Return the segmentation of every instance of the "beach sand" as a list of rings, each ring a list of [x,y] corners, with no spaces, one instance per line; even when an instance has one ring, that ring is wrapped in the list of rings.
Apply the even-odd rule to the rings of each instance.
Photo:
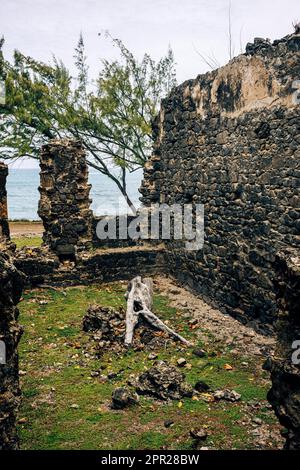
[[[31,237],[42,236],[43,232],[43,225],[41,222],[23,221],[17,222],[11,221],[9,223],[11,236],[12,238],[17,237],[23,237],[21,236]]]

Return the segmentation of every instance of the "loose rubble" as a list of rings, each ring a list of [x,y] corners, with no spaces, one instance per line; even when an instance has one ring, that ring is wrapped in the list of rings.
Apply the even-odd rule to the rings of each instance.
[[[139,395],[149,395],[162,400],[177,400],[186,397],[191,397],[193,393],[192,387],[185,382],[185,377],[177,368],[162,361],[158,361],[154,366],[139,376],[138,380],[136,383],[136,390]]]
[[[138,395],[127,388],[123,388],[122,387],[115,389],[112,395],[112,403],[111,407],[114,409],[123,409],[128,407],[134,405],[138,404],[139,399]]]
[[[125,322],[125,312],[123,308],[117,310],[113,308],[108,308],[97,305],[92,305],[88,310],[83,319],[83,331],[93,334],[92,338],[97,342],[98,353],[101,355],[105,350],[113,348],[114,352],[120,352],[127,349],[124,344],[125,332],[126,327]],[[165,346],[166,342],[174,341],[166,334],[159,332],[146,322],[141,319],[137,325],[132,345],[133,349],[137,351],[143,349],[151,351],[159,350]],[[154,352],[149,353],[149,360],[155,360],[158,355]]]
[[[194,428],[190,430],[190,434],[192,438],[198,440],[196,441],[201,441],[206,440],[208,436],[208,432],[203,428],[198,428],[194,429]]]
[[[221,400],[223,399],[227,401],[234,402],[238,401],[241,399],[241,395],[235,391],[233,390],[224,389],[226,390],[219,390],[215,392],[214,392],[213,396],[215,400]]]

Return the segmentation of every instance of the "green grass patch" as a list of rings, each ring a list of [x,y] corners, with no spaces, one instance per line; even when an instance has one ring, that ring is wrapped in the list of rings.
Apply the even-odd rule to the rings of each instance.
[[[40,247],[42,243],[42,237],[37,236],[27,237],[23,236],[21,237],[14,237],[12,238],[12,242],[15,243],[17,248],[19,249],[25,247]]]
[[[124,293],[126,289],[126,283],[115,283],[108,285],[97,285],[69,288],[59,291],[50,289],[33,291],[25,294],[20,306],[20,321],[26,329],[20,344],[20,368],[27,372],[22,378],[23,399],[19,417],[27,417],[27,422],[19,426],[22,449],[191,449],[193,442],[189,435],[190,428],[203,425],[207,426],[210,434],[207,445],[220,449],[233,448],[251,448],[251,442],[245,426],[239,424],[247,416],[246,403],[251,400],[265,400],[269,386],[256,364],[249,364],[246,370],[241,364],[244,359],[214,349],[214,339],[208,334],[208,349],[215,353],[201,359],[177,343],[169,342],[158,354],[158,358],[175,365],[179,357],[185,357],[190,366],[183,370],[187,381],[193,385],[198,380],[205,380],[213,390],[224,388],[234,389],[243,395],[239,404],[226,403],[208,403],[202,400],[185,399],[180,402],[162,403],[142,396],[139,405],[124,411],[116,411],[109,408],[112,391],[118,386],[125,385],[131,375],[138,375],[153,364],[146,351],[135,352],[131,349],[121,355],[108,350],[99,360],[94,353],[94,344],[82,330],[82,319],[89,305],[96,304],[118,308],[125,305]],[[169,305],[169,299],[157,293],[154,299],[154,310],[160,317],[197,344],[202,345],[197,339],[195,331],[189,329],[186,318],[178,311]],[[118,371],[117,378],[103,383],[96,377],[91,378],[91,371],[101,370],[101,374]],[[168,429],[164,425],[165,420],[174,420],[174,425]],[[224,370],[224,364],[232,364],[233,371]],[[266,409],[262,414],[266,422],[269,415]]]

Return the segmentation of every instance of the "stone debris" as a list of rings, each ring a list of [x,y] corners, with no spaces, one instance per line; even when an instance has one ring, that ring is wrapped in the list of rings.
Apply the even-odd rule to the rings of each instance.
[[[194,355],[200,358],[203,358],[207,356],[205,355],[207,355],[205,351],[201,349],[194,349],[193,352]]]
[[[193,393],[192,387],[185,382],[185,376],[175,367],[163,361],[158,361],[155,365],[139,376],[139,377],[135,385],[137,393],[141,395],[148,395],[162,400],[166,400],[170,399],[174,400],[178,400],[184,397],[191,397]]]
[[[110,307],[103,307],[98,305],[94,305],[89,307],[83,319],[83,331],[93,334],[93,339],[97,342],[99,354],[112,347],[116,353],[126,350],[124,343],[126,324],[125,323],[125,311],[122,307],[118,310]],[[141,319],[136,328],[132,346],[136,351],[145,349],[151,351],[148,357],[151,360],[156,360],[157,354],[152,351],[159,350],[165,346],[166,341],[173,341],[167,334],[159,332],[146,322]]]
[[[155,353],[150,353],[148,357],[149,360],[153,360],[157,359],[158,355]]]
[[[123,409],[128,407],[134,405],[138,404],[139,398],[137,394],[127,388],[121,387],[116,389],[115,389],[112,394],[112,403],[111,407],[114,409]]]
[[[184,367],[187,363],[186,359],[184,358],[179,358],[177,361],[177,366],[180,367]]]
[[[83,319],[83,331],[88,332],[96,332],[96,338],[105,342],[109,342],[122,341],[124,338],[125,325],[124,320],[125,314],[124,310],[118,310],[108,307],[104,307],[96,305],[92,305],[88,310],[86,314]]]
[[[174,421],[172,420],[165,420],[164,422],[164,426],[165,428],[169,428],[173,426],[174,425]]]
[[[260,426],[260,424],[261,426],[263,422],[262,421],[259,417],[254,417],[252,420],[253,423]]]
[[[202,441],[207,439],[208,435],[208,432],[203,428],[194,428],[190,430],[190,434],[192,438],[198,441]]]
[[[198,381],[197,381],[194,387],[195,390],[200,393],[205,393],[209,391],[210,390],[210,386],[205,382],[200,380]]]
[[[241,395],[235,391],[234,390],[230,390],[227,389],[223,390],[218,390],[212,394],[215,400],[220,400],[224,399],[224,400],[232,402],[236,402],[240,400],[241,399]]]

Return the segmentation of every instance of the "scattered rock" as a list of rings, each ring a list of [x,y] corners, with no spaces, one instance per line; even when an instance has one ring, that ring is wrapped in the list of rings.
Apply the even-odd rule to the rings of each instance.
[[[97,343],[98,355],[102,355],[104,351],[113,349],[116,353],[122,353],[126,348],[124,344],[124,340],[126,327],[125,320],[125,312],[123,308],[117,310],[112,308],[93,305],[87,311],[83,319],[83,331],[93,333],[92,337]],[[157,330],[140,317],[137,326],[132,346],[135,351],[139,351],[145,349],[151,351],[160,349],[165,346],[166,340],[171,341],[173,340],[165,335],[157,335]]]
[[[105,375],[100,375],[99,378],[100,382],[103,383],[107,382],[108,381],[108,377]]]
[[[208,384],[203,381],[199,380],[200,381],[197,381],[194,387],[194,388],[197,392],[204,393],[210,390],[210,388]]]
[[[109,307],[104,307],[97,305],[92,305],[88,310],[86,314],[83,319],[83,330],[86,332],[93,332],[97,331],[99,337],[100,331],[101,333],[100,338],[104,341],[113,341],[122,340],[124,336],[125,328],[125,321],[124,323],[125,314],[122,309],[119,311]]]
[[[272,369],[273,360],[272,357],[267,357],[267,358],[263,364],[262,369],[268,371],[269,373]]]
[[[262,421],[259,417],[254,417],[252,420],[252,422],[258,425],[262,425],[263,422]]]
[[[154,353],[150,353],[148,357],[149,360],[153,360],[157,359],[158,355]]]
[[[123,388],[121,387],[114,390],[112,396],[112,408],[115,409],[123,409],[136,404],[139,402],[137,394],[127,388]]]
[[[119,374],[112,372],[111,372],[107,374],[107,378],[110,380],[117,378],[117,375]]]
[[[206,352],[204,350],[200,349],[194,349],[193,352],[194,355],[200,358],[202,358],[206,356]]]
[[[190,434],[193,439],[195,439],[199,441],[201,440],[201,441],[205,440],[208,436],[208,434],[206,430],[202,428],[194,428],[190,430]]]
[[[24,418],[20,418],[18,421],[18,424],[23,424],[27,423],[28,419],[26,417],[22,417]]]
[[[174,421],[170,420],[166,420],[165,422],[164,420],[164,424],[165,428],[169,428],[173,426],[174,425]]]
[[[186,359],[184,358],[179,358],[177,361],[177,366],[180,367],[184,367],[187,363]]]
[[[169,292],[174,295],[177,295],[181,293],[181,292],[178,288],[174,287],[172,288],[170,288]]]
[[[91,377],[98,377],[99,376],[99,372],[97,371],[92,371],[90,374]]]
[[[234,390],[230,390],[227,389],[223,390],[219,390],[214,393],[213,396],[216,399],[214,400],[219,400],[223,399],[227,401],[234,402],[238,401],[241,399],[241,395],[235,391]]]
[[[77,404],[72,404],[71,403],[70,408],[75,409],[79,409],[79,405]]]
[[[155,365],[141,375],[136,383],[136,390],[138,394],[145,395],[150,395],[163,400],[172,399],[177,400],[183,397],[192,397],[193,392],[192,388],[185,381],[185,376],[177,370],[177,368],[162,361],[158,361]]]

